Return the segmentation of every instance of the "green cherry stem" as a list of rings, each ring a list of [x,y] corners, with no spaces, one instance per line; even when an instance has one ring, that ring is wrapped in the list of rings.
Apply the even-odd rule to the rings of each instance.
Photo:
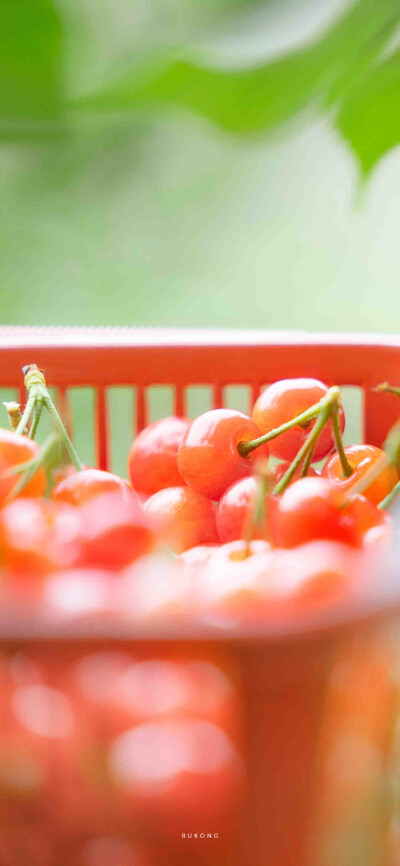
[[[400,387],[390,385],[388,382],[384,382],[379,384],[375,387],[375,391],[384,393],[388,393],[393,394],[398,397],[400,397]]]
[[[50,414],[61,439],[69,454],[72,463],[77,471],[82,471],[83,466],[63,423],[51,398],[46,389],[43,402]]]
[[[316,440],[310,449],[308,451],[304,461],[300,475],[300,477],[307,477],[312,461],[316,445]]]
[[[36,388],[34,392],[32,388],[32,393],[30,393],[26,406],[20,421],[17,427],[15,432],[18,434],[24,434],[27,425],[30,419],[35,407],[37,397]]]
[[[58,412],[48,391],[43,371],[38,368],[36,364],[32,364],[23,368],[25,385],[29,394],[28,402],[24,414],[21,419],[17,432],[21,432],[19,428],[24,429],[35,407],[37,408],[33,423],[33,436],[36,431],[37,425],[43,406],[47,409],[53,421],[55,427],[68,453],[72,463],[77,471],[81,471],[83,466]],[[39,412],[39,418],[36,416]]]
[[[333,431],[336,450],[340,460],[343,475],[346,479],[351,476],[353,472],[351,465],[347,459],[343,444],[339,421],[338,405],[332,406],[331,414]]]
[[[38,425],[39,423],[43,408],[43,399],[39,396],[35,404],[33,418],[29,432],[28,438],[34,439],[36,434]]]
[[[286,489],[296,471],[301,464],[307,457],[310,450],[314,450],[316,443],[323,428],[327,422],[331,413],[330,404],[327,401],[323,407],[316,422],[305,441],[285,473],[273,490],[273,495],[279,495]]]
[[[250,556],[250,544],[253,538],[254,531],[255,527],[265,521],[266,524],[266,518],[265,498],[269,488],[269,482],[268,475],[260,475],[257,481],[257,486],[256,493],[252,507],[246,531],[245,540],[246,544],[245,553],[245,557]],[[266,525],[264,527],[266,537],[268,533]]]
[[[6,503],[19,494],[29,482],[39,468],[43,465],[50,466],[57,447],[57,453],[59,448],[59,438],[56,433],[52,433],[45,441],[37,456],[26,462],[13,467],[4,473],[4,477],[8,477],[14,475],[21,474],[21,476],[6,498]]]
[[[242,457],[247,457],[257,448],[296,426],[303,425],[319,416],[326,406],[332,406],[338,403],[340,398],[340,392],[339,387],[335,386],[330,388],[324,397],[317,403],[310,407],[302,413],[285,423],[254,440],[248,441],[240,441],[237,446],[239,453]]]
[[[377,507],[382,510],[387,510],[396,499],[400,492],[400,480],[393,488],[387,496],[379,503]]]

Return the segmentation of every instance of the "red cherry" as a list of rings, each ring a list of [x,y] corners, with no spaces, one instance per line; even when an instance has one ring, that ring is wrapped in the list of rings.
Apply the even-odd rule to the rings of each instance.
[[[155,530],[159,532],[166,543],[179,554],[191,547],[207,543],[214,543],[218,542],[216,526],[216,505],[194,490],[187,487],[171,487],[160,491],[148,499],[144,506],[144,510],[151,520]]]
[[[52,498],[59,501],[63,501],[76,506],[88,502],[98,495],[115,492],[122,494],[128,500],[137,499],[136,495],[126,480],[111,473],[97,469],[89,468],[81,471],[72,473],[53,489],[52,494]]]
[[[209,410],[194,420],[186,432],[178,453],[178,468],[186,483],[195,490],[216,501],[233,482],[252,473],[256,461],[268,459],[269,449],[265,444],[246,457],[239,455],[237,446],[240,441],[250,441],[259,437],[262,433],[250,417],[241,412],[228,409]]]
[[[0,428],[0,503],[4,501],[8,495],[17,483],[20,476],[16,475],[7,477],[5,474],[8,469],[31,460],[39,454],[40,449],[36,442],[14,432],[13,431]],[[46,487],[46,472],[41,466],[35,473],[29,482],[24,488],[20,495],[24,497],[35,497],[44,495]]]
[[[79,559],[79,564],[87,567],[104,568],[115,571],[128,565],[139,557],[149,552],[153,546],[153,535],[143,509],[133,496],[126,497],[124,492],[118,491],[97,496],[93,499],[81,505],[79,509],[79,516],[82,528],[81,553]]]
[[[181,570],[184,575],[191,579],[197,576],[204,563],[208,561],[213,552],[219,545],[215,543],[209,543],[189,548],[178,556],[175,562],[175,566]]]
[[[183,436],[190,424],[189,420],[173,416],[158,421],[143,429],[134,440],[128,456],[128,470],[131,483],[135,490],[149,496],[163,488],[180,486],[183,482],[177,466],[177,455]]]
[[[217,529],[220,540],[223,544],[227,542],[245,538],[247,530],[251,522],[254,503],[257,492],[257,480],[253,475],[239,480],[229,487],[220,500],[217,512]],[[264,520],[263,525],[255,525],[252,534],[253,539],[264,539],[267,528],[267,520]],[[267,509],[267,496],[264,503]]]
[[[341,515],[343,525],[347,525],[357,539],[359,544],[363,544],[366,536],[373,530],[380,528],[386,528],[390,527],[390,533],[393,525],[392,517],[385,511],[380,509],[364,496],[355,494],[342,510]]]
[[[278,546],[290,548],[315,539],[324,539],[344,541],[354,543],[354,533],[342,518],[341,506],[343,501],[342,493],[333,483],[324,478],[304,478],[297,481],[287,488],[280,499],[270,511],[270,523],[271,533],[274,543]]]
[[[2,563],[15,575],[26,575],[29,579],[41,577],[56,569],[71,566],[76,561],[80,548],[80,525],[76,510],[63,502],[54,502],[39,498],[25,499],[21,498],[11,502],[0,511],[0,544],[2,555]]]
[[[260,540],[251,541],[248,546],[245,541],[237,540],[223,545],[214,552],[199,572],[197,586],[197,594],[199,609],[209,618],[223,620],[227,619],[240,622],[244,620],[258,621],[265,616],[265,603],[272,572],[279,568],[280,557],[277,551],[272,551],[268,543]]]
[[[272,384],[261,393],[254,406],[252,416],[262,433],[265,434],[291,420],[317,403],[326,396],[328,389],[324,383],[316,379],[310,378],[282,379]],[[303,425],[298,425],[271,440],[269,444],[271,454],[283,460],[292,461],[309,434],[315,421],[311,421]],[[318,461],[327,455],[332,449],[334,442],[331,423],[327,423],[318,440],[314,454],[314,461]],[[339,412],[339,421],[342,431],[344,428],[344,414],[341,406]]]
[[[298,546],[292,550],[281,551],[281,568],[273,573],[269,588],[269,617],[284,615],[292,617],[301,617],[315,608],[325,607],[346,599],[351,588],[364,581],[368,573],[363,552],[349,545],[338,541],[314,540]]]
[[[355,444],[344,449],[348,461],[354,471],[348,479],[343,477],[339,455],[335,452],[326,462],[322,470],[322,475],[337,483],[343,491],[348,490],[368,471],[384,456],[384,451],[376,446],[361,444]],[[386,465],[379,474],[368,486],[363,492],[363,496],[377,505],[388,495],[398,481],[398,474],[396,468],[392,465]]]

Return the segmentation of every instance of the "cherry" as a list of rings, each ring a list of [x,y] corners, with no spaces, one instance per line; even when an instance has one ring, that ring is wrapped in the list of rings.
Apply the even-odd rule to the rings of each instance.
[[[158,421],[143,429],[134,440],[128,456],[128,471],[132,486],[138,492],[149,496],[163,488],[177,486],[183,483],[177,465],[177,454],[184,434],[190,424],[189,420],[173,416]]]
[[[31,460],[38,456],[40,449],[36,442],[12,431],[0,428],[0,503],[4,501],[18,482],[20,475],[6,476],[7,470]],[[44,495],[46,487],[46,474],[43,467],[39,467],[31,479],[25,486],[21,494],[25,497],[36,497]]]
[[[26,575],[29,579],[41,577],[57,569],[70,566],[76,562],[80,549],[80,523],[75,509],[62,502],[54,502],[39,498],[16,499],[3,508],[0,514],[0,543],[2,564],[16,575]]]
[[[209,560],[199,570],[197,588],[197,600],[201,611],[207,616],[222,622],[227,618],[239,622],[244,620],[259,621],[265,617],[265,602],[272,573],[279,568],[280,558],[278,551],[272,551],[268,542],[255,540],[248,544],[244,541],[238,540],[223,545],[213,552]]]
[[[356,444],[344,448],[347,460],[354,471],[349,478],[344,478],[342,473],[339,455],[334,453],[326,462],[322,470],[322,475],[337,483],[343,491],[347,490],[351,491],[352,486],[384,456],[383,450],[373,445],[361,444]],[[373,503],[377,505],[391,492],[398,480],[398,474],[396,468],[392,465],[385,465],[379,474],[363,491],[363,495]]]
[[[221,498],[217,512],[217,529],[219,538],[222,543],[245,538],[252,520],[252,514],[257,494],[258,480],[252,475],[241,479],[230,486]],[[265,539],[267,528],[267,520],[263,520],[262,525],[255,525],[252,529],[252,539]],[[267,509],[267,495],[265,501],[265,509]]]
[[[69,475],[54,488],[52,492],[52,499],[62,501],[77,506],[90,501],[95,497],[101,494],[116,492],[122,494],[127,501],[134,499],[137,500],[136,495],[126,480],[111,473],[97,469],[87,468]]]
[[[165,543],[178,553],[196,545],[218,542],[216,526],[216,505],[198,492],[188,487],[181,486],[168,488],[160,491],[148,499],[144,506],[144,511],[149,517],[155,530],[159,532]]]
[[[350,530],[358,540],[358,544],[363,544],[368,536],[368,541],[376,537],[389,538],[392,534],[393,521],[389,514],[379,508],[363,495],[356,494],[352,497],[342,510],[342,525],[348,525]]]
[[[317,539],[300,545],[292,550],[281,551],[281,561],[279,571],[273,572],[269,588],[268,615],[275,618],[279,616],[300,617],[318,607],[331,605],[344,600],[355,585],[355,577],[359,583],[367,577],[367,571],[364,553],[349,545],[338,541]]]
[[[268,433],[293,419],[317,403],[327,395],[328,389],[324,383],[316,379],[310,378],[297,378],[293,379],[282,379],[268,386],[261,394],[254,405],[252,416],[255,422],[263,434]],[[302,425],[297,425],[270,440],[269,445],[271,454],[283,460],[292,461],[305,441],[315,421],[311,420]],[[333,449],[334,441],[331,422],[329,420],[321,433],[315,448],[313,459],[317,461],[326,456]],[[344,415],[342,407],[339,407],[339,423],[342,431],[344,428]]]
[[[251,474],[256,462],[262,460],[267,461],[269,454],[268,446],[263,445],[247,457],[240,456],[238,449],[239,442],[248,442],[261,436],[261,431],[250,417],[241,412],[228,409],[209,410],[194,420],[186,432],[178,452],[178,468],[186,484],[210,499],[218,500],[224,492],[234,481]]]
[[[85,567],[105,568],[114,571],[122,568],[152,549],[154,542],[148,519],[139,503],[134,496],[126,496],[122,489],[115,492],[107,493],[97,496],[79,507],[79,516],[82,529],[81,548],[79,564]]]
[[[290,548],[314,539],[332,539],[354,543],[355,539],[353,530],[343,519],[341,507],[343,503],[343,495],[340,489],[332,482],[325,478],[303,478],[295,482],[287,488],[280,499],[270,511],[270,519],[271,535],[274,542],[278,546]]]

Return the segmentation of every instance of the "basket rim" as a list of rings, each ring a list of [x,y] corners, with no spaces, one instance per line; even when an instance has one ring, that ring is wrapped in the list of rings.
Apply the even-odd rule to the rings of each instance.
[[[366,332],[248,329],[219,329],[176,327],[128,326],[48,326],[14,325],[0,324],[0,347],[71,346],[175,346],[186,345],[190,346],[243,345],[299,345],[316,346],[321,344],[335,346],[353,346],[400,347],[400,335],[392,333]]]

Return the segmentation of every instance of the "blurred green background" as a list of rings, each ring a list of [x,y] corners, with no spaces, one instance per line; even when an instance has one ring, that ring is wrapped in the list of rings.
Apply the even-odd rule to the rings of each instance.
[[[400,308],[399,277],[400,173],[400,0],[101,0],[2,0],[0,7],[0,279],[0,321],[15,324],[149,324],[397,331]]]

